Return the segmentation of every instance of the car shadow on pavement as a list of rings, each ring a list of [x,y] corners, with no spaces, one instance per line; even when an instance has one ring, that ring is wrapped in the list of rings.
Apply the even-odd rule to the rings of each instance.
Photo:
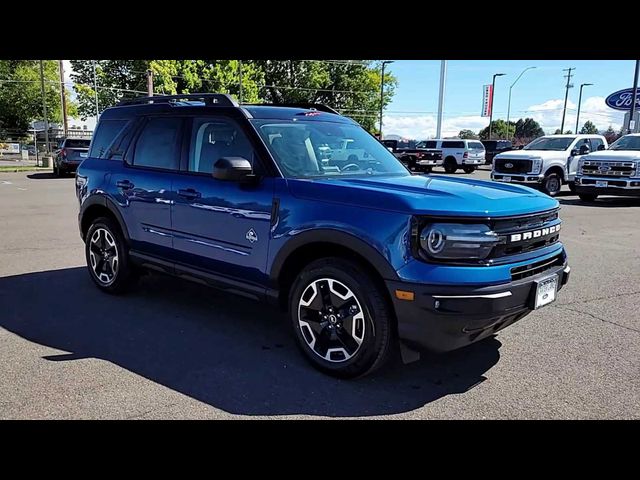
[[[72,177],[74,175],[68,174],[70,175],[62,175],[59,177],[55,175],[51,172],[40,172],[38,173],[29,174],[28,173],[27,178],[35,180],[51,179],[55,179],[68,178]]]
[[[44,356],[49,361],[73,361],[86,358],[103,359],[160,384],[230,413],[248,415],[323,415],[336,417],[386,415],[410,411],[448,395],[463,393],[485,380],[484,374],[499,361],[500,342],[494,337],[457,351],[442,355],[430,355],[413,364],[403,365],[397,359],[381,370],[365,378],[350,381],[334,379],[318,372],[309,366],[296,347],[285,316],[274,308],[198,285],[158,275],[144,276],[135,290],[125,296],[113,296],[97,291],[83,266],[0,278],[0,326],[29,341],[61,350],[59,354]]]
[[[634,197],[620,197],[612,196],[608,197],[599,197],[597,200],[588,202],[583,201],[576,197],[569,199],[562,198],[557,200],[563,205],[574,205],[584,207],[613,208],[636,207],[640,207],[640,198]]]

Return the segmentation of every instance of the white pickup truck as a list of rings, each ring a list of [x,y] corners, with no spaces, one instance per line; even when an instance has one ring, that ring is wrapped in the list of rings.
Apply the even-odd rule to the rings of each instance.
[[[635,196],[640,196],[640,133],[623,136],[616,141],[605,151],[595,152],[582,157],[579,162],[578,171],[575,180],[577,194],[582,201],[593,201],[600,195]]]
[[[559,193],[563,184],[568,184],[571,190],[575,192],[575,178],[577,171],[578,161],[581,156],[607,148],[608,144],[605,138],[600,135],[549,135],[538,138],[527,145],[521,150],[509,151],[496,155],[493,161],[491,176],[492,180],[502,182],[516,183],[540,187],[544,193],[554,197]]]

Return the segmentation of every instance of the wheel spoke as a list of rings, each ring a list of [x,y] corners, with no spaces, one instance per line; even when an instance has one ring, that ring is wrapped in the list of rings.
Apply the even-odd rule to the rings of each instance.
[[[330,339],[331,335],[328,329],[326,328],[316,335],[316,341],[314,347],[314,349],[320,356],[325,357],[330,346]]]
[[[336,330],[336,336],[341,344],[345,349],[349,355],[353,355],[358,348],[359,344],[344,328]]]
[[[328,280],[324,280],[317,283],[321,299],[322,299],[322,303],[325,308],[332,306],[331,294]]]

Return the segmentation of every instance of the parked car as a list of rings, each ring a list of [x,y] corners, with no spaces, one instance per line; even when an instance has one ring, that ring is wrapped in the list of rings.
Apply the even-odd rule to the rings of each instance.
[[[442,152],[439,150],[425,147],[423,142],[418,143],[415,148],[406,148],[398,147],[398,140],[383,140],[382,142],[409,170],[414,171],[431,172],[432,168],[436,166],[441,166],[443,162],[442,157]]]
[[[494,158],[497,154],[505,152],[514,149],[512,142],[508,140],[481,140],[481,142],[485,148],[485,164],[491,164]]]
[[[606,139],[600,135],[548,135],[539,138],[526,145],[522,150],[505,152],[498,155],[494,158],[491,175],[492,180],[501,182],[525,184],[531,186],[541,188],[546,195],[554,196],[559,193],[563,184],[568,184],[571,190],[575,191],[575,177],[580,156],[588,154],[593,151],[604,150],[608,145]]]
[[[617,140],[605,151],[597,151],[584,156],[579,160],[578,172],[575,179],[576,191],[582,201],[594,201],[600,195],[633,196],[640,196],[640,134],[636,133],[623,136]]]
[[[453,174],[460,168],[466,173],[472,173],[480,165],[484,164],[485,160],[485,149],[481,142],[477,140],[457,139],[436,139],[434,140],[428,140],[421,142],[417,145],[424,145],[424,148],[434,148],[442,151],[444,169],[446,173]]]
[[[419,350],[448,351],[484,339],[554,301],[571,274],[560,238],[559,202],[529,188],[472,179],[412,175],[382,144],[352,120],[316,106],[314,110],[297,107],[242,105],[222,93],[134,98],[102,112],[87,159],[78,168],[75,183],[79,207],[78,222],[90,278],[102,292],[123,293],[145,270],[155,270],[216,287],[226,292],[276,304],[287,312],[295,340],[306,359],[316,368],[339,377],[359,377],[383,365],[397,341],[404,361],[417,360]],[[332,145],[335,138],[349,138],[369,155],[367,162],[355,162],[342,167],[317,157],[315,146]]]
[[[65,174],[75,173],[78,166],[88,155],[90,143],[90,139],[82,139],[66,138],[61,140],[55,153],[53,164],[53,173],[58,177]]]

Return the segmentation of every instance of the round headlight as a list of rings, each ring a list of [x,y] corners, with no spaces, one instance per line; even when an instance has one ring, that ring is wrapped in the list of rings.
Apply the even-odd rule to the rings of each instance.
[[[445,237],[444,233],[440,230],[432,227],[422,234],[427,237],[422,240],[423,246],[425,246],[429,253],[433,254],[437,254],[441,252],[445,245]]]

